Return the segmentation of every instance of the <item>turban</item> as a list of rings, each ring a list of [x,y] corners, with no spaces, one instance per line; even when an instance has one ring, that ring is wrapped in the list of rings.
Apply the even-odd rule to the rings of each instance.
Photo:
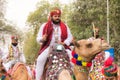
[[[51,18],[53,15],[61,15],[61,10],[59,9],[55,9],[51,11],[50,14]]]
[[[18,40],[18,37],[16,36],[11,36],[11,39],[14,40]]]

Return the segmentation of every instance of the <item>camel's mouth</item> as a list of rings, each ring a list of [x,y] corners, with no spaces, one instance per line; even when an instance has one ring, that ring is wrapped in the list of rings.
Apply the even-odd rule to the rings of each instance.
[[[106,50],[110,48],[110,45],[105,45],[107,46],[102,46],[102,50]]]
[[[97,53],[91,56],[91,62],[94,58],[95,60],[96,55],[99,55],[97,54],[102,53],[100,52],[108,49],[111,47],[109,45],[106,45],[102,46],[102,50],[101,48],[98,52],[94,52]]]
[[[96,56],[97,55],[100,53],[102,53],[100,52],[106,50],[110,48],[110,45],[108,43],[103,40],[101,40],[101,44],[100,48],[96,51],[95,51],[91,53],[95,53],[95,54],[91,56],[91,60],[93,60]]]
[[[108,43],[103,40],[101,40],[101,44],[103,44],[101,46],[102,50],[106,50],[110,48],[110,47],[109,43]]]

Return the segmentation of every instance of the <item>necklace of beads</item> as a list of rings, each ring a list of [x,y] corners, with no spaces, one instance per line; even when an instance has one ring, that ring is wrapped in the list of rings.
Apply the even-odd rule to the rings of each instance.
[[[89,62],[83,61],[83,60],[81,56],[77,56],[79,55],[77,54],[73,51],[72,52],[72,56],[73,56],[71,60],[73,63],[78,65],[81,66],[91,67],[92,63],[93,62]]]

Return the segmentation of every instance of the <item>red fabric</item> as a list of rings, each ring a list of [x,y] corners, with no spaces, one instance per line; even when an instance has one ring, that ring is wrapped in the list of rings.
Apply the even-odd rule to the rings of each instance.
[[[88,64],[87,62],[87,67],[91,67],[92,63],[93,62],[89,62]]]
[[[75,52],[73,50],[72,52],[72,56],[74,56]]]
[[[51,18],[53,15],[59,15],[60,17],[61,13],[61,10],[59,9],[55,9],[51,11],[50,14]]]
[[[11,39],[18,39],[18,37],[16,36],[11,36]]]
[[[40,55],[42,51],[43,52],[49,45],[51,41],[53,32],[53,26],[51,21],[48,21],[45,26],[43,30],[43,35],[46,34],[48,35],[47,40],[47,41],[43,43],[43,46],[42,44],[40,51],[39,49],[39,53]],[[64,41],[68,36],[67,32],[67,28],[65,24],[62,22],[60,22],[61,34],[61,42],[65,42]],[[67,47],[65,44],[65,49]]]
[[[35,78],[36,73],[34,68],[32,71],[33,77],[35,80],[36,76]]]
[[[70,60],[75,64],[76,64],[76,60],[77,59],[73,58]]]
[[[114,58],[110,57],[104,62],[104,66],[108,66],[112,65],[113,61],[113,59]]]

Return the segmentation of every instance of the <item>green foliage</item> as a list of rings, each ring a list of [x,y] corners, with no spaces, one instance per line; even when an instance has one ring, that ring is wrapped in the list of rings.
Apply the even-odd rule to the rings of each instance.
[[[24,50],[26,58],[26,59],[28,63],[31,62],[33,63],[35,60],[38,54],[38,53],[40,46],[37,42],[36,40],[36,36],[38,32],[39,28],[39,27],[42,23],[46,22],[48,18],[47,18],[50,8],[50,3],[48,3],[48,2],[44,0],[40,2],[37,4],[37,9],[33,12],[30,13],[27,20],[28,25],[32,28],[30,28],[32,31],[27,32],[27,36],[29,36],[25,39],[24,46]]]
[[[30,14],[28,17],[27,22],[33,26],[34,25],[37,23],[38,25],[38,23],[42,23],[46,21],[47,21],[47,17],[49,12],[49,8],[50,4],[46,1],[42,2],[43,4],[38,3],[41,5],[37,5],[37,7],[36,11],[35,11],[31,13]]]
[[[36,24],[39,25],[41,25],[41,23],[46,22],[48,20],[49,16],[49,12],[50,12],[52,8],[57,7],[61,6],[60,5],[60,4],[53,2],[55,3],[51,4],[47,1],[45,0],[41,0],[37,5],[37,9],[35,11],[30,13],[28,17],[27,21],[30,26],[34,26],[34,28]],[[53,6],[53,4],[54,4],[54,5]]]
[[[23,50],[26,58],[26,62],[29,63],[34,63],[35,60],[38,54],[39,49],[40,47],[38,43],[36,41],[36,35],[35,35],[30,32],[28,32],[25,39],[24,46],[23,45],[24,50]]]
[[[77,1],[73,3],[72,8],[70,12],[71,12],[69,16],[70,20],[69,24],[70,23],[72,26],[74,29],[75,27],[75,31],[72,31],[73,32],[74,36],[78,36],[79,33],[79,37],[76,38],[87,38],[93,35],[91,35],[92,33],[92,24],[94,21],[95,26],[99,27],[101,29],[102,26],[102,29],[107,30],[105,29],[106,27],[106,7],[105,9],[106,5],[106,1],[98,0],[95,1],[91,0],[75,0]],[[106,34],[104,30],[102,33]],[[76,34],[74,34],[74,32],[76,32]],[[104,34],[103,36],[105,37]]]
[[[115,60],[119,62],[120,56],[120,44],[119,46],[120,42],[120,35],[119,37],[120,33],[120,21],[119,23],[120,19],[120,1],[118,0],[110,0],[110,37],[111,47],[112,45],[115,49]]]

